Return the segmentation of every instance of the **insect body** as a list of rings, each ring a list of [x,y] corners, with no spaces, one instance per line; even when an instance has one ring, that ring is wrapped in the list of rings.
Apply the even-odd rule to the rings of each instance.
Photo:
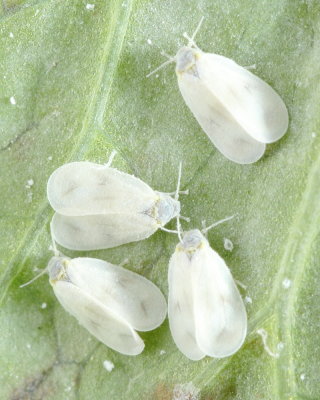
[[[47,268],[51,285],[57,298],[63,307],[83,326],[100,341],[109,347],[123,354],[130,355],[140,354],[144,348],[144,343],[136,331],[147,331],[155,329],[162,323],[166,315],[166,302],[161,292],[152,282],[137,274],[121,267],[98,259],[81,257],[72,259],[64,256],[54,256],[50,261]]]
[[[194,41],[195,36],[201,25],[202,19],[192,37],[185,36],[189,41],[188,45],[180,48],[175,57],[171,57],[163,66],[171,62],[176,62],[176,73],[180,91],[187,105],[208,137],[223,155],[232,161],[242,164],[252,163],[261,158],[265,150],[265,144],[276,141],[284,135],[288,127],[288,114],[285,104],[277,93],[265,82],[230,59],[220,55],[204,52],[198,48]]]
[[[90,250],[115,247],[125,243],[145,239],[154,233],[157,229],[161,228],[180,213],[180,204],[178,200],[178,192],[174,199],[168,194],[155,191],[139,179],[110,167],[89,162],[72,162],[59,167],[50,177],[47,186],[47,194],[49,202],[56,212],[52,222],[52,229],[55,240],[61,245],[67,248],[77,250]]]
[[[206,355],[218,358],[230,356],[240,348],[244,341],[247,330],[247,320],[246,311],[242,299],[229,270],[223,259],[211,248],[208,242],[199,230],[192,230],[183,234],[182,241],[176,247],[175,251],[170,260],[169,265],[168,284],[169,282],[168,314],[171,333],[177,346],[184,355],[192,360],[199,360]]]

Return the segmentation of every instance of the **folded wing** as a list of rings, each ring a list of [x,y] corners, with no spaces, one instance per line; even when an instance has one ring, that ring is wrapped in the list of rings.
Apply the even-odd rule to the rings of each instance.
[[[163,322],[166,316],[167,307],[165,299],[160,290],[149,280],[133,272],[119,266],[111,264],[102,260],[91,258],[80,257],[69,261],[68,267],[68,274],[72,282],[77,286],[92,296],[126,321],[135,329],[139,331],[148,331],[156,328]]]
[[[270,85],[246,69],[240,66],[233,61],[225,57],[219,55],[207,53],[202,53],[202,55],[197,63],[197,67],[200,78],[213,94],[246,132],[254,139],[263,143],[271,143],[281,138],[287,130],[288,126],[288,114],[286,106],[281,98]]]
[[[95,250],[115,247],[127,243],[144,239],[148,237],[158,229],[158,225],[154,219],[144,214],[123,214],[76,216],[67,216],[55,213],[52,222],[52,231],[55,241],[64,247],[74,250]]]
[[[188,257],[184,251],[176,251],[170,259],[168,278],[169,287],[168,302],[168,314],[170,329],[174,342],[182,353],[191,360],[199,360],[205,356],[205,354],[199,347],[196,340],[196,333],[194,309],[192,285],[192,277],[190,269],[190,262]]]
[[[120,317],[112,312],[105,306],[73,284],[65,281],[59,281],[52,285],[56,296],[64,308],[77,319],[79,323],[83,326],[100,341],[109,347],[125,355],[136,355],[141,353],[144,348],[144,344],[142,340],[128,323]]]
[[[225,106],[220,98],[214,94],[207,84],[194,75],[184,73],[178,77],[178,82],[181,93],[186,103],[202,128],[213,143],[223,155],[232,161],[241,164],[249,164],[254,162],[261,158],[265,150],[265,144],[259,142],[250,136],[245,129],[239,123]]]
[[[247,320],[246,311],[241,297],[229,270],[224,261],[217,253],[208,246],[196,253],[192,261],[194,265],[199,267],[192,269],[192,281],[194,289],[194,309],[196,332],[196,339],[200,349],[209,356],[220,358],[229,356],[236,352],[244,342],[247,330]]]
[[[158,197],[150,187],[139,179],[133,176],[109,167],[89,162],[74,162],[63,165],[53,172],[48,181],[47,188],[47,193],[48,199],[53,209],[57,212],[64,215],[75,216],[121,213],[136,213],[146,211],[152,207]]]

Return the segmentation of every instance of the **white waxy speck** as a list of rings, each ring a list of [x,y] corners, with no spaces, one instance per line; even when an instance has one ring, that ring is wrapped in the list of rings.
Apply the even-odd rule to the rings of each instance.
[[[160,355],[162,355],[166,354],[166,351],[164,350],[160,350]]]
[[[313,131],[311,135],[313,139],[314,138],[316,137],[316,133],[314,132]]]
[[[86,3],[86,9],[89,10],[94,10],[95,6],[96,5],[92,4],[88,3],[87,5]]]
[[[29,189],[34,185],[34,180],[32,179],[28,179],[30,180],[27,180],[26,188]]]
[[[284,343],[283,342],[279,342],[277,345],[277,349],[280,351],[283,350],[284,346]]]
[[[147,39],[147,43],[150,45],[152,45],[152,43],[151,39]]]
[[[47,307],[47,302],[46,304],[45,302],[41,304],[41,309],[46,309]]]
[[[282,285],[284,289],[288,289],[290,288],[292,283],[290,279],[286,278],[282,281]]]
[[[233,245],[232,241],[230,239],[226,238],[224,238],[224,248],[227,250],[231,252],[232,251],[234,246]]]
[[[279,358],[281,354],[273,352],[270,348],[267,343],[268,333],[263,329],[259,329],[258,328],[257,333],[261,336],[263,344],[265,350],[271,357],[275,358]]]
[[[10,31],[9,36],[10,38],[14,38],[14,34],[11,32]]]
[[[251,304],[252,304],[252,298],[248,296],[246,296],[244,300],[246,302],[244,303]]]
[[[300,375],[300,379],[303,381],[306,379],[306,375],[303,373]]]
[[[16,105],[16,101],[14,97],[15,96],[11,96],[10,98],[10,102],[12,105]]]
[[[49,160],[47,161],[52,161],[53,157],[51,156],[50,155],[47,159]]]
[[[111,361],[107,360],[106,359],[103,363],[104,368],[109,372],[110,372],[114,369],[114,365]]]

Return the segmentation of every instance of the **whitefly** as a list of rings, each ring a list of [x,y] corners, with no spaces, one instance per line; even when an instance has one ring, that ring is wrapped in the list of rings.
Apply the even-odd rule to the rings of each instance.
[[[126,355],[138,355],[144,350],[144,342],[136,331],[147,331],[155,329],[162,323],[166,316],[167,307],[165,299],[162,293],[152,282],[141,276],[120,266],[99,259],[84,257],[70,258],[60,254],[57,250],[54,243],[54,255],[49,262],[47,267],[36,277],[22,287],[32,282],[44,273],[49,273],[49,281],[58,300],[65,310],[75,317],[79,323],[101,342],[112,349]]]
[[[229,269],[224,260],[210,246],[203,234],[218,224],[231,218],[227,218],[201,231],[197,229],[191,230],[181,234],[178,229],[180,241],[177,245],[169,263],[168,280],[169,287],[168,302],[168,314],[170,330],[174,341],[181,352],[191,360],[198,360],[206,356],[221,358],[229,356],[239,350],[245,340],[247,329],[247,316],[243,301]]]
[[[166,230],[165,225],[173,218],[177,217],[180,213],[179,190],[181,174],[181,166],[179,170],[178,187],[174,193],[164,193],[154,190],[140,179],[111,167],[112,155],[108,164],[102,165],[90,162],[74,162],[66,164],[55,170],[48,180],[47,189],[48,200],[56,212],[53,218],[52,227],[54,239],[61,245],[67,248],[77,250],[90,250],[108,248],[147,238],[159,229]]]
[[[174,57],[161,53],[170,59],[148,75],[149,76],[171,62],[176,62],[176,72],[179,88],[185,102],[200,125],[212,142],[223,155],[232,161],[241,164],[247,164],[255,162],[261,158],[265,151],[266,144],[279,140],[285,133],[288,127],[288,114],[287,109],[282,99],[271,86],[248,70],[227,57],[202,51],[196,44],[194,39],[203,21],[203,17],[191,38],[185,32],[184,37],[188,39],[188,45],[180,48]]]

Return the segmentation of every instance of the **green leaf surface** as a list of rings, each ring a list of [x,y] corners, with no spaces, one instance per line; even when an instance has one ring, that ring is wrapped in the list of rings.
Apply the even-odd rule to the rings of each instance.
[[[320,284],[320,235],[320,123],[319,96],[320,4],[318,0],[199,0],[153,0],[93,0],[94,9],[86,8],[87,2],[3,0],[0,17],[0,163],[1,167],[0,246],[0,327],[0,399],[124,399],[287,400],[320,398]],[[182,185],[191,192],[182,198],[182,213],[192,219],[184,228],[200,227],[203,219],[210,223],[234,213],[237,217],[208,233],[211,245],[226,260],[234,277],[248,286],[241,294],[253,300],[246,303],[249,320],[249,332],[244,346],[233,357],[192,362],[179,353],[172,340],[167,321],[155,331],[141,334],[147,347],[141,355],[132,358],[120,355],[98,342],[63,309],[56,299],[46,277],[23,289],[18,286],[32,278],[38,269],[45,267],[51,257],[49,223],[53,213],[46,200],[46,182],[51,173],[61,164],[74,160],[106,161],[112,149],[119,151],[114,163],[118,168],[138,176],[156,190],[171,191],[175,189],[179,160],[183,162]],[[183,102],[172,65],[147,79],[146,74],[163,62],[160,48],[173,55],[184,42],[181,33],[193,31],[203,14],[205,19],[196,41],[203,50],[224,55],[245,66],[256,64],[255,73],[274,87],[287,103],[290,116],[290,129],[282,140],[269,146],[266,155],[257,164],[242,166],[228,161],[213,146]],[[167,264],[177,242],[177,236],[159,231],[147,240],[108,250],[82,253],[117,263],[129,257],[128,268],[142,274],[157,284],[167,296]],[[269,348],[280,357],[270,357],[256,329],[265,329]],[[103,360],[111,360],[116,367],[109,373],[103,366]],[[224,248],[224,237],[235,244],[232,253]],[[72,257],[79,253],[65,252]]]

